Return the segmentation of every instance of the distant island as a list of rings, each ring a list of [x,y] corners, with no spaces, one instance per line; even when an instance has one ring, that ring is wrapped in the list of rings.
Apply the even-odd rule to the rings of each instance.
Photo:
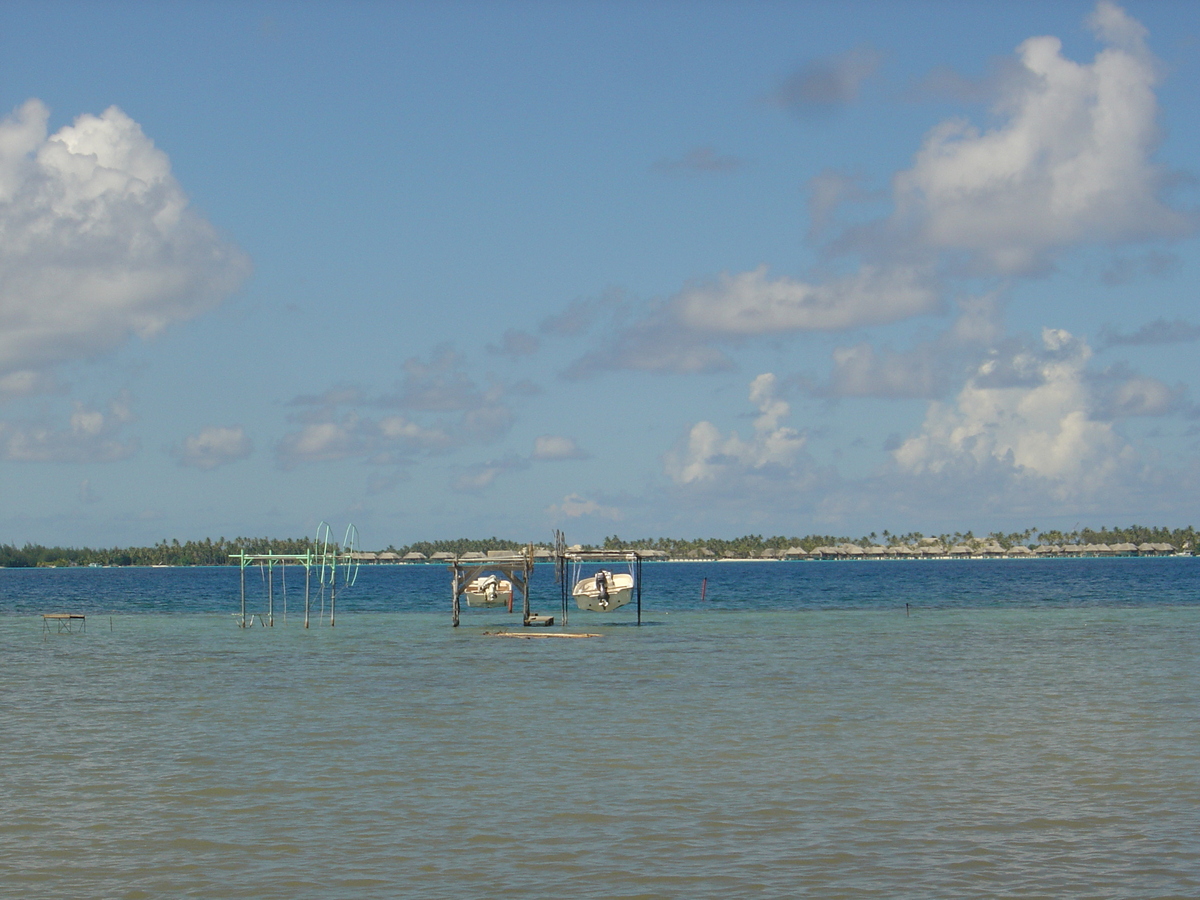
[[[1137,556],[1196,555],[1197,545],[1195,529],[1135,526],[1065,531],[1031,529],[1011,533],[993,532],[981,537],[970,531],[938,534],[875,532],[859,537],[823,535],[765,537],[753,534],[735,538],[679,539],[662,537],[625,540],[614,534],[599,544],[573,545],[582,550],[637,550],[652,558],[679,560],[759,559],[972,558],[1068,556]],[[313,547],[311,538],[223,538],[185,541],[164,539],[153,546],[105,549],[50,547],[30,543],[22,547],[0,544],[0,567],[127,566],[194,566],[231,565],[231,554],[302,554]],[[545,543],[492,538],[421,541],[399,547],[392,545],[378,551],[360,551],[354,555],[366,564],[404,564],[434,562],[492,551],[517,551],[532,546],[539,557],[550,558],[553,549]]]

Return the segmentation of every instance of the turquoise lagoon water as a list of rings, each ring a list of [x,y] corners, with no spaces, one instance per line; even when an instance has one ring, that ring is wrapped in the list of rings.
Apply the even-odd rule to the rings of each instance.
[[[467,611],[458,630],[449,627],[448,576],[437,566],[371,571],[339,599],[338,627],[300,628],[290,580],[288,626],[236,628],[237,570],[0,571],[0,897],[440,898],[444,897],[731,898],[1197,897],[1200,879],[1200,560],[1096,560],[1086,561],[647,565],[642,628],[628,608],[608,617],[573,613],[570,626],[603,635],[585,640],[515,640],[484,633],[516,625],[503,611]],[[44,635],[40,612],[85,611],[86,633]],[[534,597],[553,598],[552,574],[538,570]]]

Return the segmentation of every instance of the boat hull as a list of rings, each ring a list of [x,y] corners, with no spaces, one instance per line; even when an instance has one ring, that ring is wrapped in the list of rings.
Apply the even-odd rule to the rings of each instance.
[[[511,610],[513,594],[511,582],[498,580],[492,577],[473,580],[464,590],[463,595],[468,607],[480,607],[489,608],[504,607]]]
[[[604,596],[594,577],[586,578],[577,582],[572,592],[578,609],[596,612],[608,612],[629,604],[633,599],[634,580],[631,574],[607,574],[607,597]]]

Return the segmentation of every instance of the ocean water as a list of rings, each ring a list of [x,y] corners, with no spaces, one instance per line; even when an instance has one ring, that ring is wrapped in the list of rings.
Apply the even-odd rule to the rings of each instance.
[[[642,628],[629,607],[607,617],[573,612],[569,630],[601,634],[597,638],[520,640],[487,633],[517,627],[516,617],[497,610],[464,610],[462,628],[450,628],[447,571],[435,566],[372,569],[339,598],[337,627],[299,628],[303,578],[289,571],[287,626],[276,601],[276,627],[237,628],[238,578],[236,569],[0,571],[0,897],[439,898],[443,897],[754,898],[1200,897],[1200,559],[1133,560],[646,565]],[[85,633],[42,633],[42,612],[84,612]],[[534,609],[558,612],[551,571],[538,569]],[[262,611],[262,585],[249,581],[251,611]]]

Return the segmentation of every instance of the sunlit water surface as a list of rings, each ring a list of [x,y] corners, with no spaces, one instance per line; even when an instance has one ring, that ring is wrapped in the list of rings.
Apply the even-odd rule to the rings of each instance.
[[[337,627],[301,628],[293,578],[286,627],[238,629],[236,569],[0,573],[0,895],[7,897],[435,898],[1026,897],[1197,897],[1200,885],[1200,560],[1112,562],[780,564],[647,567],[642,628],[629,608],[609,617],[573,614],[570,629],[601,633],[599,638],[519,640],[485,634],[518,624],[502,611],[468,611],[459,630],[451,629],[446,570],[373,573],[340,598]],[[88,614],[86,633],[43,634],[40,612],[77,611]],[[539,569],[543,597],[553,596],[552,575]]]

